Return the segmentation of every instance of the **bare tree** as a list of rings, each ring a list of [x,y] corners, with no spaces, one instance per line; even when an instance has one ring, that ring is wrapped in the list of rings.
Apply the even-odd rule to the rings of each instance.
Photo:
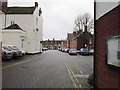
[[[93,31],[94,25],[94,21],[90,15],[90,14],[87,13],[82,16],[80,14],[75,20],[75,26],[74,30],[78,32],[82,41],[84,45],[83,47],[88,47],[89,43],[90,37],[92,37],[92,34],[91,34]]]
[[[87,13],[82,16],[79,15],[76,19],[75,22],[75,29],[76,31],[80,31],[81,29],[85,31],[92,32],[94,25],[94,21],[91,17],[90,14]]]

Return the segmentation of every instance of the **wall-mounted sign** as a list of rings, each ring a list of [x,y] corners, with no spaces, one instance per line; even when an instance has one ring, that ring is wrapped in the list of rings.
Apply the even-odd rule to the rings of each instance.
[[[115,35],[117,36],[113,36],[107,37],[107,47],[106,52],[107,50],[106,55],[107,53],[107,59],[106,57],[107,61],[107,65],[110,66],[112,66],[116,68],[120,69],[120,35]]]

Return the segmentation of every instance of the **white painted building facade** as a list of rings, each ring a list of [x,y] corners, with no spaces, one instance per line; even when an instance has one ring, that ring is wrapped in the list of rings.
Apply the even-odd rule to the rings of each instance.
[[[42,44],[40,42],[42,41],[43,23],[43,19],[41,14],[41,10],[38,6],[38,3],[35,2],[35,6],[31,7],[7,7],[9,8],[7,12],[6,11],[5,22],[5,27],[7,27],[11,25],[11,23],[18,24],[24,31],[25,29],[25,35],[26,33],[25,40],[25,46],[24,50],[28,53],[37,53],[42,52]],[[3,38],[7,38],[8,38],[7,35],[5,35],[6,33],[13,34],[13,33],[15,30],[8,32],[8,29],[7,31],[3,31],[3,32],[5,36],[5,37]],[[17,41],[13,39],[14,43],[15,43],[19,42]],[[3,42],[8,42],[6,41],[9,41],[7,39],[4,41],[4,39],[3,40]],[[14,34],[16,33],[17,35],[18,31],[17,29],[17,33],[16,31]],[[12,42],[10,43],[8,43],[9,44],[13,44]],[[6,44],[7,44],[7,43],[4,43]]]
[[[15,45],[16,46],[21,50],[27,51],[26,46],[26,32],[19,29],[6,29],[2,30],[2,36],[3,44],[8,45],[8,44],[11,45]]]
[[[2,41],[2,31],[1,33],[2,29],[2,20],[3,14],[1,10],[0,13],[0,44]]]

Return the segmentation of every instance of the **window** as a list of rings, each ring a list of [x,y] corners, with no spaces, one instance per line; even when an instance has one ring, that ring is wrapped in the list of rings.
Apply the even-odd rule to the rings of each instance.
[[[111,36],[107,37],[106,46],[106,63],[108,66],[120,69],[120,35],[115,35],[117,36]]]

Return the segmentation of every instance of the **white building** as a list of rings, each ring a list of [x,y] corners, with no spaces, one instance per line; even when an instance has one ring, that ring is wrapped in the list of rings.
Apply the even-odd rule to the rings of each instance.
[[[2,29],[2,21],[3,13],[4,12],[0,11],[0,44],[2,41],[2,31],[1,33]]]
[[[37,53],[42,52],[42,44],[40,43],[42,40],[43,20],[41,14],[42,13],[41,8],[38,7],[38,3],[36,2],[35,1],[35,6],[29,7],[7,7],[7,2],[4,2],[3,7],[4,7],[3,10],[5,13],[5,27],[7,27],[11,25],[12,24],[18,24],[19,26],[19,28],[20,26],[23,31],[24,29],[26,34],[25,43],[26,41],[25,46],[25,51],[29,53]],[[4,42],[8,42],[6,41],[4,41],[4,39],[3,39],[3,43],[4,45]],[[16,40],[13,39],[13,40],[16,44]],[[5,34],[5,37],[3,38],[7,38],[8,38]],[[13,44],[11,43],[5,43],[7,44]],[[5,32],[7,31],[2,31]],[[22,38],[21,40],[23,40]]]
[[[26,31],[21,29],[17,24],[13,24],[9,26],[2,30],[2,37],[3,43],[7,45],[8,44],[17,46],[18,48],[22,50],[27,51],[26,46]]]

